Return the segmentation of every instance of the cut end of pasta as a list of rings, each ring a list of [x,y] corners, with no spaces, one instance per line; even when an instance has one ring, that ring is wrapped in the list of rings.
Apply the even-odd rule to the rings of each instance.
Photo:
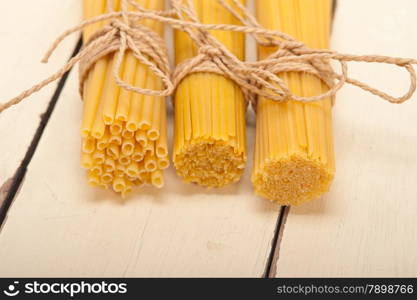
[[[149,140],[154,141],[156,141],[159,137],[159,132],[156,130],[152,130],[152,129],[148,131],[148,136]]]
[[[159,122],[158,129],[158,139],[154,141],[149,140],[147,132],[138,131],[134,132],[130,132],[127,127],[127,123],[123,122],[116,123],[109,125],[104,125],[104,134],[101,139],[97,139],[93,136],[89,136],[83,139],[82,146],[81,161],[81,165],[88,170],[88,182],[91,186],[107,188],[110,186],[115,192],[120,194],[125,199],[132,191],[134,186],[142,186],[146,184],[152,185],[157,188],[164,187],[163,169],[167,168],[169,164],[166,129],[166,113],[165,102],[158,109],[157,113],[162,116],[154,121]],[[162,156],[156,156],[157,153],[162,154]]]
[[[219,188],[238,181],[243,173],[246,161],[246,135],[245,120],[247,104],[244,94],[238,84],[226,76],[209,72],[196,72],[185,77],[177,87],[174,99],[175,105],[175,132],[173,154],[174,164],[178,174],[186,182],[193,183],[207,187]],[[226,9],[217,1],[193,1],[199,19],[208,24],[229,24],[240,25],[239,17]],[[241,33],[229,31],[210,31],[214,38],[232,53],[239,60],[245,61],[245,36]],[[194,57],[198,56],[198,45],[184,32],[176,31],[175,36],[175,54],[177,64]],[[234,5],[231,0],[227,0],[228,4]]]
[[[84,105],[81,129],[82,142],[81,153],[81,165],[88,170],[87,174],[88,182],[91,186],[97,187],[110,188],[124,198],[132,191],[134,186],[141,186],[148,184],[160,188],[164,185],[163,171],[169,164],[167,138],[166,104],[164,97],[144,96],[119,87],[114,78],[113,72],[119,53],[110,53],[96,61],[89,71],[84,82],[83,100]],[[141,87],[151,90],[161,90],[163,81],[149,69],[149,64],[141,64],[132,51],[126,50],[120,62],[119,75],[121,80],[130,85]],[[108,1],[104,0],[86,0],[83,7],[86,20],[105,14],[109,3],[113,2],[113,11],[119,11],[121,7],[121,0]],[[83,28],[83,37],[86,42],[98,31],[108,25],[109,20],[103,20]],[[161,0],[153,1],[140,1],[140,6],[151,11],[160,11],[164,9],[165,1]],[[154,32],[162,37],[164,32],[164,25],[149,19],[144,25]],[[128,5],[129,10],[134,9],[132,5]],[[156,157],[155,152],[164,155]]]
[[[133,122],[128,122],[126,128],[127,126],[127,129],[128,131],[134,133],[132,132],[136,132],[138,128],[137,124],[136,124]]]
[[[305,158],[299,155],[293,155],[292,157],[278,160],[267,161],[262,169],[252,175],[252,180],[256,194],[272,201],[275,201],[282,205],[292,205],[297,206],[309,201],[313,200],[321,196],[328,191],[334,176],[334,170],[330,169],[326,166],[309,158]]]
[[[174,163],[178,174],[183,178],[185,182],[198,184],[203,186],[219,188],[231,183],[237,182],[242,176],[246,160],[245,153],[236,151],[238,150],[222,141],[209,141],[197,141],[184,147],[183,150],[174,157]]]

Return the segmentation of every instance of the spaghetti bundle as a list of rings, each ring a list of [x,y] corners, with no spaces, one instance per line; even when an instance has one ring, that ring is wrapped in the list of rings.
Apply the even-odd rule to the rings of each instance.
[[[117,85],[113,76],[113,71],[117,53],[112,53],[96,62],[89,72],[84,84],[83,98],[84,102],[83,118],[81,128],[82,141],[81,160],[81,165],[88,170],[88,183],[94,186],[112,187],[114,191],[125,195],[129,193],[135,185],[151,184],[159,188],[164,185],[163,170],[169,166],[167,141],[166,106],[164,97],[158,97],[143,95],[122,89]],[[161,80],[152,73],[148,67],[138,62],[129,49],[121,62],[120,79],[131,85],[157,90],[162,86]],[[84,18],[88,19],[106,12],[108,0],[84,0]],[[136,0],[138,4],[144,8],[155,10],[162,10],[164,6],[164,0]],[[104,27],[106,23],[102,22],[88,26],[84,31],[84,41],[88,41],[95,32]],[[163,36],[163,25],[156,22],[147,20],[142,23],[157,33]],[[113,0],[113,10],[120,10],[121,0]]]
[[[291,101],[284,103],[275,102],[261,97],[257,104],[256,140],[254,164],[252,179],[256,193],[268,199],[275,200],[284,205],[297,205],[320,196],[327,191],[335,173],[335,167],[332,132],[332,98],[309,103]],[[332,0],[318,0],[314,1],[298,0],[256,0],[258,20],[264,27],[285,32],[313,48],[328,48],[329,42]],[[302,96],[308,97],[324,93],[329,89],[322,81],[313,75],[291,72],[278,74],[288,85],[293,93]],[[264,58],[270,55],[275,49],[260,46],[259,58]]]
[[[178,173],[185,181],[213,187],[220,187],[240,179],[246,161],[245,113],[246,107],[244,93],[252,103],[258,94],[255,155],[252,179],[256,193],[285,205],[296,205],[318,197],[327,191],[334,176],[335,168],[332,135],[332,98],[346,83],[356,86],[391,103],[403,103],[411,98],[416,90],[415,59],[377,55],[354,55],[328,50],[332,0],[270,0],[256,1],[258,18],[262,26],[244,8],[244,0],[171,0],[173,11],[163,11],[163,0],[83,0],[86,21],[67,30],[57,38],[42,61],[46,63],[60,43],[71,34],[84,29],[85,47],[56,72],[8,101],[0,104],[0,113],[17,104],[66,74],[75,64],[80,63],[80,84],[84,101],[84,110],[81,131],[82,138],[81,163],[88,171],[88,182],[94,186],[110,187],[124,196],[136,185],[150,184],[161,188],[164,183],[162,170],[169,167],[166,125],[166,105],[162,96],[170,96],[175,89],[175,131],[173,159]],[[398,98],[349,76],[348,62],[382,63],[403,68],[410,75],[410,84],[407,92]],[[175,29],[175,43],[177,68],[172,79],[164,43],[160,37],[163,33],[163,24],[168,24]],[[261,46],[258,63],[244,63],[244,34],[253,34]],[[334,72],[329,65],[332,60],[341,64],[341,73]],[[214,30],[213,37],[206,30]],[[235,26],[241,22],[246,26]]]
[[[186,181],[209,187],[220,187],[238,181],[242,175],[246,160],[245,112],[246,106],[244,97],[238,86],[230,80],[220,75],[211,73],[194,73],[189,75],[179,84],[175,96],[175,131],[173,161],[178,174]],[[197,16],[202,23],[219,24],[239,24],[239,21],[216,0],[193,0]],[[212,31],[213,35],[240,59],[244,59],[244,34],[222,31]],[[197,54],[196,46],[185,32],[175,31],[175,43],[176,63],[179,64]],[[227,0],[228,4],[232,4],[232,0]]]

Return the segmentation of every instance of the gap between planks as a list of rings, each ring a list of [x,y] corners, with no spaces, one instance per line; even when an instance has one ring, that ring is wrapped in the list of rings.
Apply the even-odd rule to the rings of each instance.
[[[271,244],[271,248],[265,268],[263,278],[276,278],[276,267],[279,256],[279,252],[282,239],[287,218],[290,210],[290,206],[281,206],[277,219],[276,228],[272,240]]]
[[[6,219],[8,210],[10,207],[23,182],[28,166],[34,154],[45,129],[59,99],[63,89],[65,86],[70,70],[60,80],[57,86],[45,112],[41,116],[41,120],[25,156],[13,177],[7,180],[0,189],[0,230]],[[289,206],[282,206],[277,217],[276,227],[272,238],[271,247],[264,273],[262,277],[267,278],[272,278],[276,276],[276,265],[279,255],[280,245],[284,231],[286,221],[290,208]],[[82,45],[82,39],[79,39],[73,52],[70,58],[74,57],[79,51]],[[334,18],[337,5],[337,0],[334,0],[333,17]]]
[[[41,116],[41,120],[39,125],[24,158],[13,177],[7,180],[0,189],[0,230],[6,219],[8,210],[10,207],[23,182],[28,166],[34,154],[45,129],[66,83],[70,70],[60,80],[57,86],[45,112]],[[279,255],[280,245],[284,231],[286,221],[290,208],[289,206],[282,206],[277,217],[276,227],[272,238],[271,247],[264,273],[262,277],[267,278],[272,278],[276,276],[276,266]],[[79,40],[70,58],[74,57],[79,51],[82,45],[82,39]],[[337,0],[334,0],[333,17],[334,18],[337,5]]]
[[[14,199],[20,188],[24,179],[28,166],[32,159],[40,140],[52,114],[68,79],[69,73],[73,70],[71,69],[60,79],[45,112],[41,116],[41,120],[23,159],[13,176],[6,181],[0,188],[0,231],[6,220],[8,211],[12,204]],[[80,37],[69,59],[73,58],[80,51],[82,44],[82,40]]]
[[[280,210],[279,214],[277,218],[277,223],[273,238],[272,240],[270,253],[266,264],[264,273],[263,278],[275,278],[277,274],[277,264],[279,257],[280,247],[285,228],[285,226],[290,210],[291,206],[282,206]],[[332,30],[335,19],[338,6],[338,0],[333,0],[332,6],[332,19],[331,24]]]

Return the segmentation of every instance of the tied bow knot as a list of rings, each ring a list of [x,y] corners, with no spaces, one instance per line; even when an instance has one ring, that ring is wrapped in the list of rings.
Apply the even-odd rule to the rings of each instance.
[[[60,69],[56,73],[21,93],[21,94],[0,105],[0,113],[17,104],[56,80],[62,77],[78,63],[80,68],[79,76],[80,80],[80,92],[83,96],[83,86],[89,70],[93,67],[95,63],[109,54],[116,53],[113,70],[113,76],[117,85],[126,90],[150,96],[170,96],[174,90],[171,78],[171,73],[165,41],[156,33],[147,27],[133,22],[143,19],[151,19],[155,21],[169,17],[172,13],[164,11],[149,11],[142,8],[133,0],[121,0],[121,12],[114,12],[111,0],[109,0],[107,6],[108,12],[84,21],[78,25],[67,30],[57,38],[47,52],[41,62],[46,63],[60,44],[70,35],[81,31],[90,25],[102,22],[109,22],[106,26],[92,35],[85,43],[81,51],[73,57]],[[155,76],[161,79],[163,90],[155,90],[136,87],[123,81],[120,77],[120,67],[127,51],[132,51],[133,55],[139,62],[148,67]],[[127,11],[128,3],[133,7],[134,11]]]
[[[255,108],[258,97],[262,97],[280,102],[295,100],[307,102],[320,100],[332,96],[344,85],[347,74],[347,67],[345,62],[341,62],[343,75],[337,84],[333,84],[335,78],[330,65],[330,60],[326,58],[322,59],[318,57],[302,58],[301,55],[315,53],[302,43],[283,33],[267,30],[260,26],[257,22],[238,1],[232,1],[243,14],[239,13],[224,0],[217,0],[220,4],[237,18],[244,26],[221,24],[205,25],[200,23],[191,1],[171,0],[178,19],[187,25],[178,25],[179,29],[186,31],[199,50],[196,56],[185,61],[178,65],[174,72],[174,85],[178,86],[183,79],[193,73],[213,73],[221,75],[231,80],[239,86],[247,99]],[[271,56],[257,62],[247,62],[243,61],[210,34],[208,30],[227,30],[252,35],[256,40],[258,44],[267,47],[276,47],[277,49]],[[331,91],[312,97],[301,97],[293,94],[287,85],[280,77],[280,73],[291,71],[309,73],[323,80],[329,87]],[[326,50],[316,50],[320,53],[327,53]]]
[[[0,113],[23,100],[52,82],[60,78],[76,64],[80,62],[80,90],[82,95],[83,83],[94,63],[109,54],[114,52],[113,76],[117,85],[124,89],[149,96],[170,96],[181,81],[191,73],[202,72],[214,73],[227,77],[238,85],[248,100],[254,104],[261,97],[280,102],[291,100],[302,102],[309,102],[332,98],[346,84],[354,85],[383,99],[392,103],[402,103],[411,98],[416,90],[417,77],[413,65],[417,64],[415,59],[391,57],[378,55],[358,55],[344,54],[330,50],[309,48],[305,44],[282,32],[266,29],[260,25],[239,0],[231,0],[230,3],[223,0],[216,1],[232,14],[243,25],[225,24],[202,24],[198,19],[192,0],[169,0],[173,9],[165,11],[156,11],[144,9],[135,0],[121,0],[121,11],[116,13],[113,9],[113,0],[107,0],[108,13],[89,19],[59,35],[42,62],[46,62],[58,46],[66,37],[95,23],[104,22],[108,23],[105,27],[92,35],[78,54],[72,58],[56,73],[0,106]],[[395,97],[348,76],[348,62],[381,63],[397,66],[406,70],[410,78],[409,90],[401,97]],[[174,29],[186,32],[199,50],[196,56],[178,65],[172,77],[165,42],[158,34],[138,22],[146,19],[168,25]],[[228,31],[252,36],[260,46],[277,48],[270,56],[255,62],[244,62],[209,33],[213,30]],[[120,68],[127,51],[131,51],[135,58],[162,81],[162,90],[152,90],[134,86],[120,79]],[[323,81],[330,88],[321,94],[308,97],[303,97],[292,93],[284,80],[280,78],[280,74],[285,72],[295,72],[312,75]],[[340,65],[340,73],[335,72],[331,67],[333,61]],[[129,10],[128,5],[134,9]]]
[[[110,53],[115,52],[115,59],[113,73],[114,78],[118,86],[129,91],[152,96],[167,96],[173,93],[174,87],[171,80],[171,73],[166,46],[164,40],[156,33],[146,26],[139,24],[132,24],[125,10],[122,10],[122,18],[113,18],[104,28],[93,35],[85,45],[81,52],[86,51],[85,56],[80,61],[80,93],[83,94],[83,83],[87,76],[89,71],[96,62]],[[131,51],[134,57],[142,64],[148,67],[153,74],[161,79],[164,89],[162,90],[152,90],[134,86],[124,81],[120,77],[120,73],[121,65],[127,51]]]
[[[176,87],[182,79],[191,73],[200,72],[208,72],[220,74],[234,81],[242,90],[249,101],[255,104],[259,96],[279,102],[293,100],[301,102],[311,102],[331,98],[334,103],[334,95],[347,83],[356,86],[389,102],[398,104],[409,100],[416,90],[416,74],[413,65],[417,64],[417,59],[392,57],[377,55],[355,55],[339,53],[335,51],[323,49],[313,49],[289,35],[282,32],[265,29],[257,21],[238,0],[230,0],[234,7],[224,0],[216,0],[221,5],[239,20],[242,25],[220,24],[200,24],[191,0],[170,0],[180,22],[169,22],[175,27],[188,33],[191,38],[200,50],[198,55],[180,64],[174,72],[174,82]],[[400,97],[395,97],[365,83],[348,76],[348,62],[381,63],[397,66],[405,69],[409,73],[410,83],[408,91]],[[244,62],[240,60],[223,45],[210,35],[209,30],[220,30],[243,33],[252,36],[256,41],[258,45],[278,48],[275,52],[268,57],[255,62]],[[328,90],[320,94],[308,97],[293,94],[285,82],[278,75],[285,72],[294,72],[312,75],[320,79],[328,86]],[[340,73],[335,72],[330,65],[333,61],[340,65]]]
[[[205,45],[201,47],[198,52],[202,55],[206,55],[208,58],[212,58],[218,56],[222,56],[223,54],[220,49],[217,48],[210,45]]]

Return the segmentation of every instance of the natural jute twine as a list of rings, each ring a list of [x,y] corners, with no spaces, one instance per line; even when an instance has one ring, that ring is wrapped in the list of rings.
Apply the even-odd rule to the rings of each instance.
[[[82,96],[83,82],[94,63],[108,54],[117,52],[113,75],[116,82],[121,88],[141,94],[153,96],[169,96],[186,76],[198,72],[208,72],[223,75],[237,84],[245,94],[247,99],[254,104],[258,96],[281,102],[292,100],[303,102],[317,101],[334,96],[346,83],[354,85],[392,103],[402,103],[411,98],[416,89],[416,75],[413,65],[417,64],[417,59],[391,57],[378,55],[355,55],[339,53],[335,51],[309,48],[303,43],[284,33],[263,28],[238,0],[232,0],[234,8],[223,0],[216,0],[242,23],[242,26],[226,24],[202,24],[199,20],[191,0],[169,0],[173,9],[164,11],[147,10],[141,7],[133,0],[121,0],[121,12],[115,12],[112,7],[112,1],[108,0],[108,12],[83,22],[60,35],[48,51],[42,62],[47,61],[61,42],[68,36],[76,32],[82,31],[85,27],[95,23],[105,21],[110,23],[93,35],[80,52],[66,63],[58,72],[0,106],[0,113],[23,100],[52,82],[60,78],[76,64],[80,62],[80,91]],[[410,85],[408,90],[402,97],[395,97],[355,79],[348,77],[348,62],[385,63],[403,68],[410,74]],[[187,33],[197,46],[198,54],[180,64],[171,73],[165,44],[161,37],[145,26],[139,25],[138,21],[147,19],[156,21]],[[256,62],[245,62],[240,60],[208,32],[212,30],[217,30],[238,32],[253,36],[258,44],[278,48],[272,55]],[[139,62],[149,67],[152,73],[162,80],[163,90],[152,90],[134,86],[123,81],[119,76],[121,63],[127,50],[131,50]],[[303,97],[293,94],[287,85],[278,75],[283,72],[300,72],[316,76],[329,86],[329,91],[310,97]],[[330,66],[331,61],[337,61],[341,67],[341,73],[336,73]],[[135,9],[129,11],[128,4]]]

